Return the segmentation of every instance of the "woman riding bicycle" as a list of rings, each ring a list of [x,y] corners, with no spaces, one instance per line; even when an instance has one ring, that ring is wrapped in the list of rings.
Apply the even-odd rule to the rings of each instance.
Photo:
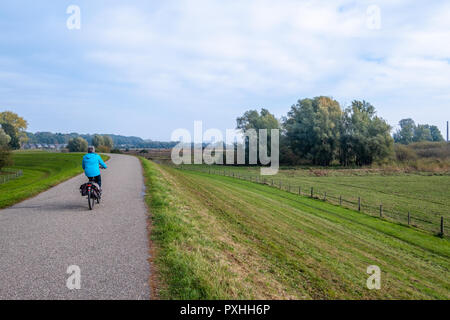
[[[95,147],[91,145],[88,149],[88,153],[83,158],[82,163],[82,167],[85,171],[85,175],[89,178],[89,181],[93,181],[98,184],[101,192],[101,188],[102,182],[101,180],[100,167],[106,170],[107,166],[99,155],[95,153]]]

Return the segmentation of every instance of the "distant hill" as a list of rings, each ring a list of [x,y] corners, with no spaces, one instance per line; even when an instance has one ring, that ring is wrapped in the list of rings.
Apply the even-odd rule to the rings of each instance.
[[[27,132],[28,139],[28,143],[33,144],[67,144],[70,139],[78,137],[81,137],[87,140],[91,145],[94,134],[86,134],[70,133],[66,134],[60,133],[43,132],[39,132],[33,133]],[[145,140],[139,137],[131,136],[126,136],[111,134],[105,134],[112,138],[114,143],[114,147],[127,148],[171,148],[176,145],[176,142],[167,142],[161,141]]]

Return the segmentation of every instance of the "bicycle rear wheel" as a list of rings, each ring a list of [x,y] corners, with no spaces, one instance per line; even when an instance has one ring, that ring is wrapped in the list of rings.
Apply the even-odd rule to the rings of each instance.
[[[89,209],[92,210],[93,210],[95,203],[95,198],[91,189],[89,189],[88,194],[88,199]]]

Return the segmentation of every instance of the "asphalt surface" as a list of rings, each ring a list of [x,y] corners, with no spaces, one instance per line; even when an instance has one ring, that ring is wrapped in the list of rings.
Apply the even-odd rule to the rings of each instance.
[[[88,180],[82,175],[71,179],[33,198],[6,209],[0,211],[0,299],[150,299],[150,293],[148,281],[150,274],[147,229],[147,213],[143,197],[144,184],[139,160],[134,157],[122,155],[111,155],[107,170],[102,170],[103,196],[101,204],[95,206],[93,211],[88,211],[88,201],[79,194],[79,186]],[[67,268],[73,265],[78,266],[80,271],[80,289],[68,289],[67,279],[73,280],[76,274],[67,274]],[[77,281],[68,281],[73,284]]]

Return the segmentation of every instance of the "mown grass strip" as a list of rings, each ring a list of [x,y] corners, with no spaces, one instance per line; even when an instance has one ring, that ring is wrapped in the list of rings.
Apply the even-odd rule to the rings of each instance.
[[[322,199],[327,193],[327,201],[339,205],[341,196],[343,204],[351,209],[357,209],[359,196],[362,201],[362,211],[375,216],[379,216],[379,208],[382,203],[385,218],[407,224],[409,211],[411,218],[411,223],[420,228],[435,233],[440,232],[440,220],[442,215],[445,221],[450,221],[450,198],[445,196],[450,193],[450,175],[439,175],[428,176],[421,174],[396,174],[386,175],[379,173],[360,173],[352,175],[353,170],[309,170],[302,168],[286,168],[280,170],[276,176],[266,178],[269,184],[274,180],[274,185],[286,189],[290,186],[292,191],[296,192],[300,186],[304,195],[314,188],[314,195]],[[191,165],[183,165],[185,169],[200,170],[213,173],[239,176],[254,180],[257,178],[261,179],[258,167],[243,167]],[[323,171],[328,175],[315,176]]]

